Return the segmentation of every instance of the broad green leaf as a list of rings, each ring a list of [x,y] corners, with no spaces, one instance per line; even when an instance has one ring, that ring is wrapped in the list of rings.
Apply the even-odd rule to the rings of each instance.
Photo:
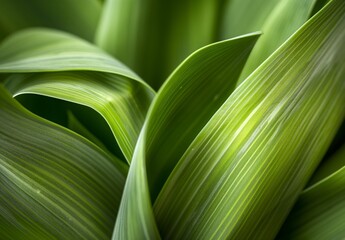
[[[96,111],[107,121],[122,151],[128,162],[130,162],[138,136],[145,118],[146,113],[153,97],[153,94],[145,89],[135,81],[130,81],[126,78],[112,74],[92,72],[57,72],[55,73],[17,74],[12,75],[8,80],[6,86],[14,95],[27,94],[37,94],[56,98],[76,103],[90,107]]]
[[[316,0],[281,0],[274,8],[265,21],[263,25],[260,29],[263,33],[263,35],[258,41],[254,48],[242,73],[240,78],[239,83],[246,79],[255,69],[289,37],[301,26],[305,23],[310,16],[314,5]]]
[[[0,73],[17,72],[47,72],[80,70],[104,72],[111,73],[127,77],[131,79],[136,80],[144,84],[137,75],[121,63],[89,43],[81,39],[67,33],[48,29],[30,29],[20,31],[6,39],[0,46]]]
[[[181,61],[194,51],[214,41],[215,35],[215,26],[217,18],[218,1],[200,0],[197,3],[193,0],[178,0],[172,1],[150,0],[146,1],[138,0],[110,0],[106,2],[97,33],[96,39],[96,43],[117,58],[129,66],[154,88],[158,89],[166,78]]]
[[[16,102],[2,86],[0,86],[0,187],[1,191],[0,206],[0,226],[1,238],[8,239],[109,239],[112,231],[121,197],[127,171],[126,166],[120,164],[119,161],[79,135],[30,113]]]
[[[153,199],[155,198],[175,165],[182,155],[199,132],[228,97],[234,89],[239,76],[254,45],[259,36],[259,33],[255,33],[212,44],[200,49],[194,53],[182,63],[172,74],[159,92],[150,112],[148,119],[146,140],[147,144],[146,152],[149,183]]]
[[[341,0],[334,0],[310,20],[237,88],[201,131],[181,158],[168,179],[154,204],[154,212],[162,238],[177,239],[272,239],[277,233],[298,195],[320,161],[345,116],[344,104],[345,100],[345,51],[345,2]]]
[[[220,22],[220,26],[219,33],[221,39],[229,38],[249,33],[250,32],[260,31],[270,13],[278,3],[285,0],[226,0],[224,0],[224,6],[222,11],[223,17]]]
[[[93,39],[97,24],[101,11],[101,4],[96,0],[29,0],[0,0],[0,40],[7,35],[23,28],[34,27],[47,27],[54,28],[70,32],[86,39],[92,41]]]
[[[114,233],[113,239],[138,239],[142,236],[147,239],[160,239],[152,211],[150,192],[154,199],[168,175],[178,160],[195,136],[233,90],[239,75],[252,48],[258,38],[258,34],[249,35],[209,45],[195,52],[180,65],[172,74],[163,86],[156,97],[148,114],[147,119],[138,142],[128,176]]]
[[[109,125],[120,147],[129,163],[143,122],[150,103],[154,96],[154,91],[134,73],[122,64],[99,49],[82,40],[65,33],[51,30],[36,29],[23,31],[14,35],[5,41],[0,47],[0,72],[20,73],[25,72],[45,72],[47,73],[24,74],[15,74],[10,77],[7,85],[14,95],[30,93],[53,97],[90,107],[102,115]]]
[[[334,169],[334,165],[323,166],[329,171],[321,170],[318,176],[326,176],[315,184],[303,191],[281,230],[278,236],[278,239],[342,239],[345,235],[345,166],[344,162],[345,156],[345,147],[331,160],[337,162],[339,167],[341,162],[343,167],[341,167],[331,174],[327,176],[325,175],[326,171],[330,172]]]

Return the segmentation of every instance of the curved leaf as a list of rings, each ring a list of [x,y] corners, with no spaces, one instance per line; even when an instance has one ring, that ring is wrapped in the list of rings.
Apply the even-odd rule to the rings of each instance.
[[[31,93],[58,98],[90,107],[100,113],[108,123],[120,147],[128,162],[130,161],[145,115],[150,103],[154,96],[154,91],[134,73],[119,62],[89,43],[65,33],[51,30],[33,29],[20,32],[7,39],[0,47],[0,72],[20,73],[25,72],[47,72],[38,74],[17,74],[10,77],[7,85],[15,95],[26,93]],[[71,70],[75,72],[65,72]]]
[[[109,125],[120,147],[128,162],[130,162],[139,133],[145,118],[146,113],[154,95],[145,89],[135,81],[129,81],[126,78],[112,74],[92,72],[57,72],[55,73],[23,74],[12,75],[8,80],[6,87],[15,95],[31,93],[57,98],[87,106],[93,109],[102,115]]]
[[[344,101],[345,79],[345,31],[345,2],[341,0],[334,0],[306,24],[247,79],[239,86],[205,126],[186,151],[165,184],[154,205],[154,210],[160,232],[163,238],[176,239],[211,239],[215,238],[244,239],[271,239],[275,236],[301,190],[321,159],[345,116]]]
[[[11,239],[109,239],[114,223],[123,188],[127,170],[125,166],[87,140],[64,128],[33,115],[22,107],[0,86],[0,187],[1,191],[0,206],[0,230],[3,239]]]
[[[120,62],[108,55],[96,47],[85,41],[67,33],[55,30],[47,29],[29,29],[20,31],[6,39],[0,46],[0,72],[47,72],[80,70],[106,72],[124,76],[140,82],[144,85],[149,88],[137,75]]]
[[[154,199],[166,178],[179,158],[199,131],[233,90],[239,75],[251,50],[259,34],[253,34],[209,45],[195,52],[178,67],[166,82],[159,92],[152,105],[147,117],[147,121],[141,133],[130,168],[114,232],[113,239],[136,239],[140,238],[153,239],[160,239],[153,214],[149,191]]]
[[[337,169],[336,171],[320,180],[320,181],[303,191],[281,230],[278,236],[278,239],[342,239],[345,235],[345,171],[344,158],[345,149],[343,146],[342,153],[337,154],[332,160],[337,164],[342,163],[342,167]],[[329,165],[326,170],[321,170],[319,177],[327,172],[335,168]]]

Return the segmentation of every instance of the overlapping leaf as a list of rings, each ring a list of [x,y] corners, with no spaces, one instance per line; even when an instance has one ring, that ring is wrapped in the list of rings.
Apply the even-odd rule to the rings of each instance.
[[[27,30],[13,36],[0,46],[0,71],[7,72],[45,72],[47,73],[24,74],[14,74],[8,80],[7,87],[16,95],[27,93],[32,93],[61,99],[90,107],[101,114],[109,125],[115,137],[127,160],[130,161],[137,139],[150,103],[155,93],[131,71],[119,62],[88,43],[63,33],[49,30]],[[73,69],[73,72],[66,72]]]
[[[70,131],[36,116],[27,111],[21,106],[0,86],[0,186],[1,191],[0,206],[0,226],[1,238],[10,239],[109,239],[115,221],[117,210],[121,197],[127,169],[110,155],[106,153],[92,143]]]
[[[338,153],[316,172],[315,180],[321,178],[318,182],[303,191],[281,230],[278,236],[278,239],[342,239],[345,235],[345,160],[345,146]]]
[[[250,0],[225,0],[224,2],[225,6],[221,10],[222,17],[219,32],[220,38],[227,38],[234,37],[239,35],[261,30],[267,18],[278,3],[284,0],[258,0],[254,1]]]
[[[213,44],[197,51],[181,64],[170,77],[159,92],[148,114],[147,121],[141,133],[129,172],[114,233],[113,239],[136,239],[140,238],[153,239],[160,239],[153,214],[150,198],[150,191],[154,199],[168,175],[184,151],[203,126],[233,90],[243,66],[259,34],[251,35]]]
[[[170,176],[155,202],[154,209],[161,237],[172,239],[210,239],[214,238],[247,239],[270,239],[275,236],[302,188],[318,164],[345,116],[343,104],[345,100],[345,54],[344,50],[345,36],[345,1],[335,0],[329,4],[305,25],[234,91],[228,99],[212,118],[189,147]]]
[[[305,23],[310,16],[313,8],[315,4],[316,0],[282,0],[276,5],[272,11],[265,20],[263,26],[259,29],[263,32],[263,36],[259,40],[254,48],[242,73],[240,78],[239,83],[246,79],[254,70],[286,40],[301,26]]]
[[[199,0],[196,5],[194,0],[180,0],[170,1],[150,0],[146,1],[136,0],[127,0],[123,1],[113,0],[108,0],[105,5],[104,11],[102,16],[96,38],[96,43],[129,66],[154,88],[158,89],[171,71],[185,58],[194,51],[214,41],[215,37],[215,27],[217,17],[218,1]]]

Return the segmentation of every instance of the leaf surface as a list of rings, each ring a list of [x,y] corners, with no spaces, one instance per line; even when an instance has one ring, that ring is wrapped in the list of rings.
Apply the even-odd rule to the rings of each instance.
[[[345,101],[345,56],[344,52],[345,34],[345,2],[341,0],[334,0],[310,20],[237,88],[201,131],[181,158],[168,179],[154,204],[154,211],[162,238],[177,239],[210,239],[214,238],[247,239],[271,239],[276,235],[299,193],[318,164],[344,118],[345,112],[343,105]]]
[[[109,239],[112,231],[121,197],[127,171],[127,167],[84,138],[68,130],[34,115],[26,110],[14,100],[4,88],[0,85],[0,187],[1,191],[0,206],[0,230],[3,239],[11,239]]]
[[[148,239],[156,239],[160,238],[153,215],[150,194],[154,199],[169,173],[173,168],[180,156],[203,126],[233,90],[239,75],[252,48],[259,34],[253,34],[209,45],[195,52],[176,69],[163,86],[152,104],[147,117],[147,121],[141,133],[130,168],[113,237],[113,239],[136,239],[142,237]]]
[[[345,153],[345,149],[344,147],[329,161],[332,163],[322,167],[316,173],[318,177],[326,176],[316,183],[303,191],[294,207],[288,217],[278,235],[278,239],[342,239],[345,235],[345,225],[344,221],[345,217]],[[327,172],[331,172],[331,174],[326,175]],[[337,170],[333,172],[334,169],[338,169]]]

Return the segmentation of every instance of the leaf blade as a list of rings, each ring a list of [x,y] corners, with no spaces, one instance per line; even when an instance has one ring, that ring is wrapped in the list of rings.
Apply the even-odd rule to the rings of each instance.
[[[22,107],[0,85],[0,119],[1,123],[0,132],[0,140],[1,144],[0,155],[1,179],[0,183],[2,192],[0,217],[1,232],[8,235],[11,240],[26,237],[30,239],[37,239],[37,237],[62,238],[74,238],[79,237],[93,239],[107,239],[111,232],[124,184],[127,167],[85,139],[66,129],[33,115]]]
[[[343,47],[345,36],[343,29],[345,25],[345,2],[335,0],[314,17],[237,88],[204,128],[184,154],[163,188],[154,205],[154,210],[162,237],[175,239],[246,238],[268,239],[274,237],[298,194],[321,159],[342,121],[345,114],[343,106],[345,85],[343,80],[345,73],[343,66],[345,61]]]

